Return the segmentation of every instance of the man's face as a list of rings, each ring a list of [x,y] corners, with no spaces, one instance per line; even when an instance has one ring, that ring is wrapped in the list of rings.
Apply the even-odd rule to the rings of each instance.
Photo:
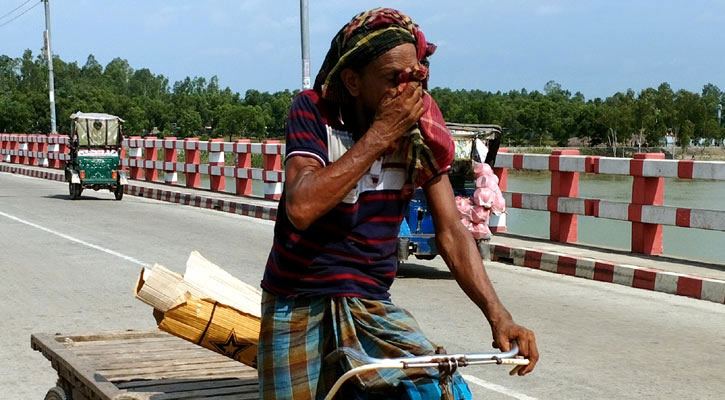
[[[385,92],[396,87],[396,80],[399,74],[406,69],[414,66],[418,64],[415,46],[410,43],[406,43],[393,48],[385,53],[362,69],[359,74],[360,84],[360,92],[356,99],[361,102],[365,110],[370,116],[374,115],[378,105],[383,97]]]

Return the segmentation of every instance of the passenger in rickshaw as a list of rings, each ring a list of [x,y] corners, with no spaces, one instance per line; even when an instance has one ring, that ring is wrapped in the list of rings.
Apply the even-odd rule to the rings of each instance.
[[[437,347],[426,338],[411,315],[390,302],[389,290],[397,271],[396,245],[398,231],[414,189],[422,186],[428,201],[436,228],[437,247],[461,288],[483,313],[490,324],[495,346],[506,351],[515,339],[520,347],[520,353],[532,362],[518,372],[522,376],[532,371],[539,357],[533,332],[515,323],[498,298],[487,275],[474,239],[461,223],[447,174],[453,157],[452,140],[436,104],[424,90],[427,80],[427,59],[435,49],[406,14],[390,9],[375,9],[356,16],[336,34],[312,89],[296,96],[289,115],[286,137],[286,185],[279,205],[273,245],[263,277],[262,326],[259,344],[258,366],[261,399],[322,399],[346,366],[344,361],[331,366],[324,358],[343,345],[377,358],[433,354]],[[472,394],[459,373],[447,382],[439,382],[437,370],[416,371],[385,370],[362,374],[339,398],[396,398],[425,399],[442,398],[469,399]]]

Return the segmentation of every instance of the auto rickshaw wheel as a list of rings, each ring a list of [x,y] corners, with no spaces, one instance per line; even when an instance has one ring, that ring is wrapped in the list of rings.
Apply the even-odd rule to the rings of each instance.
[[[70,397],[66,391],[66,390],[61,387],[57,386],[52,388],[47,392],[47,393],[44,398],[44,400],[68,400],[71,398]]]
[[[122,200],[124,192],[123,186],[121,185],[117,185],[115,188],[114,193],[115,199],[119,201]]]
[[[76,200],[80,198],[82,190],[81,184],[75,183],[69,183],[69,188],[70,196],[71,200]]]

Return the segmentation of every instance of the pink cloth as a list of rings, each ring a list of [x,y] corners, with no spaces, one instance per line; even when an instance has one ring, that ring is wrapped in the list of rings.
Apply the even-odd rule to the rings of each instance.
[[[487,224],[490,214],[490,208],[486,208],[481,206],[474,206],[472,210],[471,217],[472,222],[476,224]]]
[[[466,197],[457,196],[455,200],[461,218],[466,218],[470,219],[471,217],[472,208],[473,204],[471,203],[471,199]]]
[[[475,224],[472,229],[472,233],[475,239],[480,240],[480,239],[484,239],[491,236],[491,232],[489,228],[486,224]]]
[[[488,176],[493,175],[493,171],[489,164],[485,163],[483,163],[473,162],[474,166],[474,176],[477,178],[481,176]]]
[[[472,231],[473,227],[473,225],[470,219],[468,218],[461,218],[461,223],[470,231]]]
[[[474,193],[473,198],[473,204],[479,206],[487,207],[490,208],[495,198],[495,192],[487,187],[482,188],[478,188]]]

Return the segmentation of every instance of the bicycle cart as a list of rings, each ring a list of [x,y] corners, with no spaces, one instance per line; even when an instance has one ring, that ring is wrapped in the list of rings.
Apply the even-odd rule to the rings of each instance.
[[[57,386],[51,388],[45,396],[45,400],[136,400],[208,398],[219,399],[258,399],[258,382],[256,370],[241,363],[159,330],[112,332],[80,335],[44,334],[31,334],[31,348],[45,355],[58,374]],[[331,357],[346,357],[354,367],[340,377],[326,397],[330,400],[348,379],[363,372],[376,369],[438,368],[441,374],[450,374],[458,368],[473,365],[494,364],[520,367],[528,364],[528,360],[517,357],[518,349],[514,341],[511,351],[504,353],[455,354],[437,354],[429,356],[391,359],[375,359],[348,348],[340,348]]]
[[[257,371],[241,363],[161,331],[127,331],[83,335],[35,334],[31,335],[31,347],[44,355],[58,373],[57,386],[50,389],[45,396],[45,400],[116,400],[213,398],[218,399],[258,399]]]

